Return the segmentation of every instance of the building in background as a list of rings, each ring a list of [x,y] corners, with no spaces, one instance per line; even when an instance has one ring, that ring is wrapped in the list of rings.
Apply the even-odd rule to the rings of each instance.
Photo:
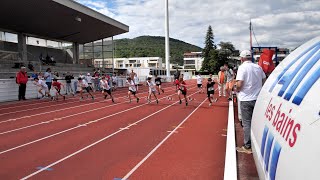
[[[132,58],[114,58],[113,60],[114,68],[122,68],[120,69],[126,68],[124,69],[133,68],[150,68],[161,69],[163,68],[162,63],[162,58],[158,57],[134,57]],[[94,59],[94,63],[93,61],[94,66],[98,68],[102,68],[103,66],[103,59]],[[106,68],[111,68],[108,66],[112,66],[112,59],[108,58],[109,59],[104,59],[104,63],[105,61]]]
[[[202,52],[187,52],[189,53],[184,53],[184,66],[183,64],[184,69],[191,70],[200,71],[200,70],[202,67],[202,63],[204,59],[202,56]]]

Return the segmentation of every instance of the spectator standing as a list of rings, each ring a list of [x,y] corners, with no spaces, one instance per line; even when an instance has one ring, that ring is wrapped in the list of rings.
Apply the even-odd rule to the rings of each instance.
[[[174,74],[174,80],[178,80],[180,76],[180,70],[179,72],[177,68],[176,71]]]
[[[74,92],[72,88],[71,83],[72,79],[74,79],[74,77],[69,73],[71,72],[67,72],[67,75],[65,76],[66,84],[66,96],[68,93],[72,93],[74,96]]]
[[[48,87],[49,93],[51,88],[52,82],[52,76],[51,69],[49,68],[47,68],[46,72],[44,74],[44,78],[46,81],[46,83]]]
[[[237,152],[243,152],[248,154],[252,154],[251,145],[251,139],[250,135],[251,131],[251,124],[252,116],[254,108],[256,101],[261,89],[266,77],[262,69],[259,65],[252,63],[251,58],[251,53],[249,50],[245,50],[240,53],[241,62],[242,63],[239,68],[237,74],[236,80],[237,84],[238,97],[240,102],[240,106],[242,117],[242,122],[244,133],[244,145],[241,147],[237,147]]]
[[[28,79],[28,77],[26,71],[26,67],[22,66],[19,72],[17,73],[16,78],[16,82],[19,86],[19,91],[18,98],[19,102],[21,100],[26,100],[25,96],[26,92],[26,86]]]
[[[220,98],[223,94],[224,97],[226,97],[226,87],[225,89],[227,80],[225,73],[225,69],[222,65],[222,67],[220,67],[220,71],[218,73],[218,84],[219,96]]]
[[[56,70],[53,74],[53,79],[58,79],[59,77],[58,71],[57,73]]]
[[[136,87],[136,91],[138,91],[139,79],[136,73],[135,73],[134,77],[133,81],[134,79],[134,83]]]
[[[114,73],[112,77],[112,87],[113,91],[116,90],[117,86],[117,84],[118,78],[116,73]]]
[[[229,101],[232,100],[232,91],[234,83],[233,84],[234,77],[234,73],[232,69],[228,67],[230,66],[228,64],[224,64],[224,67],[227,80],[226,81],[226,90],[228,95],[228,99]]]

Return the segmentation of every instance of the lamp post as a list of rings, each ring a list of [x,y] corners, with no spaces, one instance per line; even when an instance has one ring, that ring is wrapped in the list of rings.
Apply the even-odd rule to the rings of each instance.
[[[169,13],[168,4],[168,0],[165,0],[165,50],[166,66],[166,70],[167,78],[170,78],[170,56],[169,39]]]

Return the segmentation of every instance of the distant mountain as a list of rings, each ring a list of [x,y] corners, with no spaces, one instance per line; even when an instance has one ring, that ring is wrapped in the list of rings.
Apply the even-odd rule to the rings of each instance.
[[[149,36],[141,36],[131,39],[121,39],[115,40],[115,58],[141,57],[162,57],[163,61],[165,61],[165,37]],[[197,51],[195,52],[202,51],[200,47],[181,41],[176,39],[170,38],[170,55],[171,57],[170,62],[182,65],[183,63],[183,54],[186,52]]]

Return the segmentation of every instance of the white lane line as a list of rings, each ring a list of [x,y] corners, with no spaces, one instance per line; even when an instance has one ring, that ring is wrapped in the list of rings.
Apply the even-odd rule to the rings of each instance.
[[[4,105],[16,105],[18,106],[9,107],[5,107],[1,108],[0,106],[0,110],[4,110],[9,109],[22,107],[27,106],[34,105],[38,105],[50,103],[53,101],[42,101],[38,99],[31,99],[33,100],[29,100],[22,104],[21,102],[17,101],[11,103],[7,103]],[[74,102],[77,102],[76,98],[77,99],[79,98],[79,96],[67,96],[67,100],[75,100]],[[126,90],[122,91],[122,89],[120,89],[119,94],[127,94],[127,91],[125,87],[124,89]],[[95,95],[100,95],[101,93],[97,91],[95,91],[97,92],[93,94]],[[16,103],[17,102],[19,103]]]
[[[123,131],[125,131],[125,129],[119,130],[95,142],[73,153],[59,160],[48,165],[37,171],[22,178],[20,179],[23,180],[28,179],[36,175],[37,174],[41,173],[41,172],[58,164],[65,160],[66,160],[88,149],[93,146],[94,146],[99,143],[104,141],[117,134]],[[177,101],[172,104],[165,107],[147,116],[131,124],[137,124],[149,118],[150,117],[154,116],[154,115],[159,113],[178,103],[180,101]],[[198,93],[196,92],[190,95],[190,96]],[[133,125],[129,125],[127,127],[129,128]],[[165,96],[164,98],[166,98]]]
[[[52,122],[59,121],[63,119],[70,118],[68,117],[73,117],[79,115],[84,114],[95,111],[103,109],[110,107],[115,106],[126,103],[127,102],[122,102],[120,103],[114,104],[106,106],[105,106],[98,108],[86,111],[85,111],[78,113],[66,116],[58,118],[54,118],[53,120],[50,120],[39,123],[34,124],[27,126],[26,126],[19,128],[14,129],[3,132],[0,132],[0,135],[6,134],[17,131],[29,128],[34,127],[39,125],[48,124]],[[90,122],[93,123],[97,122],[97,120],[93,120],[93,121]],[[168,92],[170,92],[169,90]]]
[[[20,103],[6,103],[6,105],[16,105],[18,106],[8,107],[0,108],[0,111],[3,110],[17,108],[28,106],[38,105],[50,103],[53,101],[46,101],[42,102],[41,100],[37,99],[33,100],[29,100],[25,103],[20,105],[17,105]],[[79,102],[76,99],[80,98],[78,97],[80,96],[69,96],[68,95],[67,100],[74,100],[73,102]],[[119,90],[119,94],[118,92],[117,95],[122,94],[127,94],[127,88],[123,88],[125,89],[124,92],[120,91]],[[165,90],[168,89],[172,89],[172,87],[170,86],[164,88]],[[96,92],[98,93],[94,93],[94,95],[99,95],[102,93]],[[58,101],[61,102],[63,101]],[[33,103],[34,102],[36,103]]]
[[[114,104],[106,106],[105,106],[98,108],[86,111],[85,111],[78,113],[66,116],[58,118],[55,118],[52,120],[45,121],[43,122],[30,125],[19,128],[14,129],[3,132],[0,133],[0,135],[6,134],[17,131],[33,127],[45,124],[48,124],[52,122],[60,121],[64,119],[76,116],[83,114],[84,114],[95,111],[103,109],[114,106],[126,103],[124,102],[120,103]],[[93,123],[98,121],[95,120],[91,121],[89,121]]]
[[[130,171],[121,179],[123,180],[127,180],[141,165],[156,151],[170,136],[175,133],[178,128],[183,125],[185,121],[187,121],[192,114],[198,110],[207,99],[204,99],[201,104],[198,105],[196,109],[191,112],[175,129],[160,142],[148,155],[144,158]]]
[[[24,147],[28,145],[33,144],[40,141],[56,136],[69,131],[82,127],[83,126],[76,126],[56,133],[50,135],[33,141],[17,146],[0,152],[0,155],[17,149]],[[101,121],[110,117],[116,116],[117,115],[131,110],[136,109],[143,106],[148,105],[148,103],[146,103],[139,105],[122,111],[106,116],[95,120],[95,122],[91,121],[90,121],[84,124],[87,125],[100,121]],[[167,96],[166,96],[162,98],[167,98]],[[168,95],[171,96],[173,95]],[[161,97],[160,99],[162,99]]]
[[[233,101],[229,101],[228,120],[227,130],[226,149],[225,159],[224,176],[224,180],[237,179],[237,165],[236,150],[235,152],[236,146],[235,126],[234,123],[234,108]]]
[[[40,113],[28,116],[26,116],[10,119],[4,121],[0,121],[0,124],[9,122],[21,119],[28,118],[41,115],[47,114],[55,112],[58,112],[64,110],[68,110],[77,108],[85,106],[88,106],[93,104],[100,103],[100,101],[96,102],[80,105],[72,107],[61,109],[45,112]],[[122,96],[124,97],[115,98],[118,99],[123,99],[127,96]],[[144,94],[146,93],[142,93],[140,94]],[[110,101],[110,99],[107,100]],[[174,88],[169,88],[172,89]]]
[[[173,133],[171,132],[175,133],[178,133],[178,131],[166,131],[169,133]]]

